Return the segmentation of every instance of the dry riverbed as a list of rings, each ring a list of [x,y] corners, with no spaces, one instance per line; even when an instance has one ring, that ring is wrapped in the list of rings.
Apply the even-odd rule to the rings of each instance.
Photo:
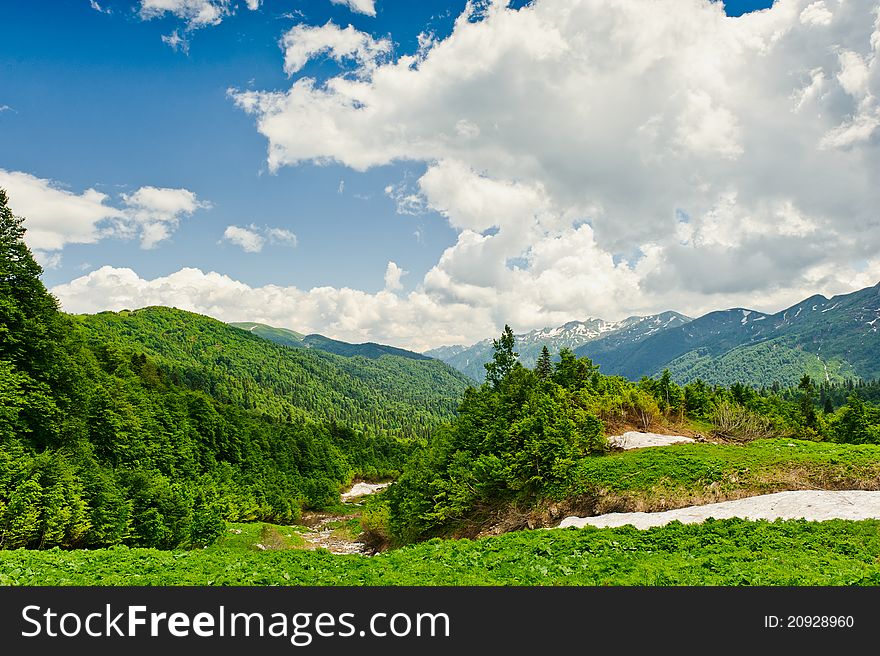
[[[302,538],[314,548],[323,548],[335,554],[369,554],[365,544],[358,539],[359,528],[357,521],[359,514],[359,500],[376,493],[387,487],[391,483],[374,483],[358,482],[340,495],[343,505],[351,507],[351,512],[346,514],[306,513],[303,517],[303,522],[310,530],[301,534]]]

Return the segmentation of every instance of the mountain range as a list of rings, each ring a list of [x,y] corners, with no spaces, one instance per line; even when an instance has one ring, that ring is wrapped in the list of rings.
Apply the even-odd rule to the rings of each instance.
[[[384,355],[389,355],[416,360],[429,360],[429,356],[403,349],[371,342],[358,344],[353,344],[329,338],[319,334],[304,335],[289,329],[273,327],[265,324],[250,322],[234,322],[230,325],[276,343],[294,348],[313,349],[347,357],[362,356],[371,359],[377,359]]]
[[[754,385],[795,384],[804,373],[817,380],[832,382],[853,378],[872,379],[880,376],[880,289],[879,285],[830,298],[816,295],[778,313],[770,314],[744,308],[736,308],[712,312],[692,320],[682,314],[670,312],[644,317],[631,317],[619,322],[608,322],[598,319],[569,322],[557,328],[538,330],[516,336],[516,347],[523,365],[531,367],[544,344],[555,355],[563,346],[598,363],[603,373],[636,380],[644,376],[656,376],[668,368],[677,382],[686,383],[698,378],[708,383],[728,385],[738,382]],[[433,349],[425,354],[443,360],[474,380],[481,381],[486,374],[482,364],[492,359],[492,339],[487,339],[470,346],[455,346]]]
[[[583,321],[572,321],[555,328],[546,328],[516,335],[516,347],[520,361],[524,366],[533,367],[543,347],[547,346],[551,353],[555,355],[563,348],[575,349],[585,344],[598,340],[608,340],[609,344],[617,344],[631,341],[635,342],[672,327],[684,325],[692,319],[675,312],[666,312],[661,314],[643,317],[633,316],[617,322],[608,322],[601,319],[587,319]],[[470,346],[446,346],[426,351],[425,355],[442,360],[476,381],[483,381],[486,371],[483,364],[492,360],[493,339],[489,338]]]

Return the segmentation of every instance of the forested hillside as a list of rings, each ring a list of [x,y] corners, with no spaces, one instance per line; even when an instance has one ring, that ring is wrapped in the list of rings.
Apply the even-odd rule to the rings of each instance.
[[[303,335],[291,330],[253,322],[233,322],[228,325],[236,327],[279,344],[296,348],[315,349],[344,356],[360,356],[372,359],[381,358],[384,354],[417,360],[428,360],[427,356],[400,348],[370,342],[358,344],[354,344],[332,339],[318,334]]]
[[[291,348],[271,342],[251,333],[201,315],[164,307],[152,307],[133,311],[73,317],[92,344],[137,350],[153,358],[174,383],[205,392],[218,400],[279,418],[310,417],[316,420],[334,421],[369,432],[384,432],[405,437],[425,437],[434,426],[453,417],[461,394],[470,382],[462,375],[443,363],[425,358],[420,360],[387,355],[376,358],[340,356],[317,349]]]
[[[388,476],[400,470],[412,446],[390,434],[393,428],[412,436],[453,412],[455,399],[440,400],[436,389],[455,377],[438,368],[411,374],[398,358],[379,363],[292,351],[197,315],[161,308],[138,312],[74,318],[62,313],[40,280],[41,270],[23,240],[23,221],[12,214],[5,192],[0,189],[0,548],[93,547],[121,544],[167,548],[210,543],[224,528],[225,520],[295,520],[302,509],[338,502],[340,487],[354,476]],[[335,421],[372,407],[382,428],[367,435]],[[413,403],[435,399],[420,415]],[[401,380],[415,388],[408,397],[400,387]],[[424,376],[421,389],[414,383],[416,374]],[[389,395],[403,396],[392,404]]]

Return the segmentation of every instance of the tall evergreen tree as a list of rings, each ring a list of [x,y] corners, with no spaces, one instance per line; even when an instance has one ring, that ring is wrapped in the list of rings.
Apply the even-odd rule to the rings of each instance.
[[[484,365],[487,371],[487,380],[493,387],[497,387],[500,383],[511,370],[517,362],[518,354],[515,350],[515,338],[509,325],[505,325],[504,330],[500,338],[493,340],[493,361]]]
[[[40,279],[42,269],[23,240],[25,232],[22,218],[15,216],[8,204],[8,197],[4,189],[0,189],[0,362],[6,362],[17,373],[20,391],[24,394],[19,405],[19,426],[21,431],[32,435],[38,444],[47,445],[57,438],[60,413],[57,402],[69,392],[70,382],[67,367],[68,359],[61,345],[64,338],[63,318],[59,312],[57,300],[49,294]]]
[[[536,362],[535,372],[538,377],[543,380],[549,379],[551,376],[553,371],[550,353],[546,345],[542,347],[541,354]]]

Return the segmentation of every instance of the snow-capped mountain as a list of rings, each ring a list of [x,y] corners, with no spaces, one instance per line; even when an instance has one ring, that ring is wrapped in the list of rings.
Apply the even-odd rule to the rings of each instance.
[[[576,349],[589,342],[614,338],[618,344],[634,343],[664,330],[683,325],[691,319],[676,312],[665,312],[661,314],[644,317],[633,316],[617,322],[609,322],[601,319],[589,318],[583,321],[570,321],[561,326],[544,328],[516,335],[516,350],[523,365],[530,367],[534,365],[544,345],[555,357],[562,348]],[[482,381],[485,376],[484,363],[491,361],[493,349],[493,339],[489,338],[470,346],[457,345],[440,347],[426,352],[428,356],[440,359],[477,381]]]

